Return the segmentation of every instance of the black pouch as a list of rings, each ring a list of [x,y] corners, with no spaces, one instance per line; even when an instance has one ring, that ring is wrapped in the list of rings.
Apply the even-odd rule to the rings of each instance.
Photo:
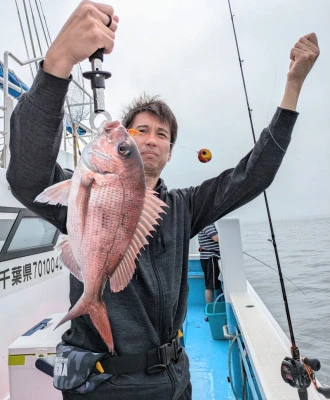
[[[57,345],[55,362],[53,383],[55,388],[64,391],[72,391],[84,394],[92,391],[100,384],[109,378],[112,375],[105,373],[98,373],[95,368],[96,363],[104,358],[108,353],[96,353],[74,346],[62,342]]]

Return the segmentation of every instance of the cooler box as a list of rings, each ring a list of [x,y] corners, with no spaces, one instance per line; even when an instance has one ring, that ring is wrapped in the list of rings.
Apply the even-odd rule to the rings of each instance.
[[[226,303],[223,301],[219,302],[206,304],[205,313],[208,318],[209,323],[213,339],[219,340],[224,339],[223,326],[226,325]]]
[[[38,359],[42,359],[53,365],[55,360],[56,345],[61,341],[61,337],[65,330],[69,329],[70,325],[70,321],[65,323],[55,330],[54,329],[57,324],[63,317],[66,313],[53,314],[41,321],[17,339],[9,346],[8,351],[9,378],[10,388],[10,400],[62,400],[62,393],[53,387],[53,378],[45,373],[36,368],[35,364]]]

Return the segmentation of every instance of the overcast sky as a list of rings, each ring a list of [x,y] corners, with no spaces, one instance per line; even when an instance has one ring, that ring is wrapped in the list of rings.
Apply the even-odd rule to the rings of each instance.
[[[169,188],[196,185],[203,180],[235,165],[252,147],[253,142],[237,56],[227,0],[168,0],[164,2],[153,0],[112,0],[112,4],[120,18],[116,41],[115,51],[105,59],[104,69],[112,71],[112,77],[107,83],[106,106],[114,118],[119,118],[122,107],[144,91],[150,94],[160,94],[172,108],[177,117],[179,125],[178,139],[171,161],[164,170],[163,177]],[[281,100],[288,68],[290,50],[299,37],[313,31],[318,35],[321,54],[303,87],[298,106],[299,115],[292,141],[281,168],[267,193],[273,219],[282,219],[330,215],[330,100],[330,76],[329,72],[330,56],[330,0],[232,0],[232,5],[250,104],[253,111],[253,122],[257,137],[270,120]],[[22,60],[27,59],[14,1],[8,2],[0,17],[0,59],[3,60],[3,51],[9,50]],[[74,0],[41,0],[52,40],[79,1]],[[231,214],[246,220],[267,219],[262,195],[259,198]],[[197,161],[197,150],[203,147],[211,149],[214,158],[207,165]],[[12,63],[9,66],[30,85],[31,74]],[[82,69],[90,69],[86,62]]]

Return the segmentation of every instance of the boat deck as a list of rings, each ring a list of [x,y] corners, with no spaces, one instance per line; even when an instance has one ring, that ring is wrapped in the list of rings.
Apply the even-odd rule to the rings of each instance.
[[[190,365],[191,379],[193,391],[192,400],[220,400],[234,399],[230,383],[228,381],[228,351],[230,342],[227,340],[214,340],[211,333],[209,323],[205,321],[204,279],[202,274],[198,273],[189,273],[189,289],[188,310],[186,320],[183,328],[185,348],[190,360]]]

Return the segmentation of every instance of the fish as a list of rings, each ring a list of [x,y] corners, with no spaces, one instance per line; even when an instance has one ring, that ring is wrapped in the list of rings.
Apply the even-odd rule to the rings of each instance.
[[[141,250],[148,244],[147,236],[152,236],[167,206],[158,196],[156,192],[146,187],[143,163],[138,148],[124,126],[117,120],[105,124],[102,132],[85,147],[71,179],[63,181],[47,188],[36,197],[35,201],[54,205],[58,204],[67,206],[67,235],[57,247],[60,253],[59,258],[62,264],[66,266],[77,279],[84,283],[83,293],[77,302],[58,324],[57,327],[70,320],[88,313],[92,322],[105,343],[110,353],[114,354],[114,343],[109,319],[103,297],[104,288],[108,280],[111,292],[118,292],[124,289],[132,279]]]

